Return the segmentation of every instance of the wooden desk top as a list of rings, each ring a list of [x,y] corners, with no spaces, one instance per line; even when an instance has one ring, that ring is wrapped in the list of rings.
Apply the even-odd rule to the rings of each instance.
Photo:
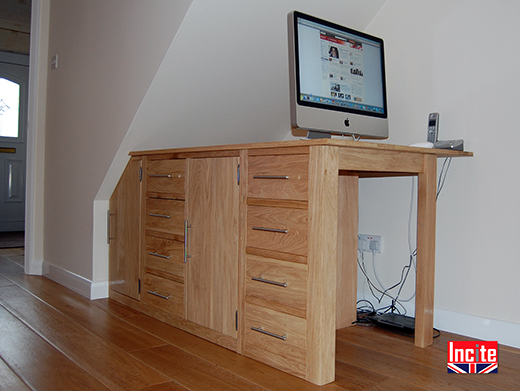
[[[368,152],[381,151],[430,155],[435,155],[440,158],[449,157],[464,157],[473,156],[472,152],[448,150],[444,149],[433,149],[381,143],[334,139],[326,139],[304,140],[297,140],[240,144],[193,147],[136,151],[129,152],[129,156],[164,155],[184,153],[208,153],[222,151],[256,150],[262,149],[307,147],[314,146],[337,146],[343,149],[362,151]]]

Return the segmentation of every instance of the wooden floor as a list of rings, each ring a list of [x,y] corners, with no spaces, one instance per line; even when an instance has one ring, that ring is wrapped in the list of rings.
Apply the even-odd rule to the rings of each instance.
[[[448,340],[461,340],[466,338],[444,333],[427,349],[416,348],[410,338],[399,336],[371,327],[354,326],[337,332],[336,381],[321,388],[186,333],[107,299],[91,301],[43,277],[24,275],[21,267],[10,259],[20,255],[0,250],[0,390],[68,390],[132,390],[155,391],[190,390],[368,390],[373,391],[408,390],[520,390],[520,354],[518,350],[501,346],[499,353],[499,373],[483,375],[446,374],[446,349]]]

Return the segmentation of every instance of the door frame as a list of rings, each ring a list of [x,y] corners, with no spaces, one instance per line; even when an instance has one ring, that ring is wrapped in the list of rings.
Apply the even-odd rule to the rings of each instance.
[[[29,67],[29,90],[27,140],[26,179],[26,209],[25,232],[25,274],[43,275],[44,221],[43,215],[44,205],[44,175],[45,153],[45,118],[47,75],[48,66],[50,5],[50,0],[32,0],[32,8]]]

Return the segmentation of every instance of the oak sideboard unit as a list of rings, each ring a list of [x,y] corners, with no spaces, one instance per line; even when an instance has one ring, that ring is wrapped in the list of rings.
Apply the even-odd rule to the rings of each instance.
[[[319,385],[330,383],[335,379],[335,330],[351,325],[356,319],[358,215],[358,180],[363,177],[418,176],[416,302],[415,318],[416,322],[415,345],[422,347],[432,344],[433,327],[437,158],[471,156],[471,152],[463,152],[331,139],[322,139],[141,151],[131,152],[129,162],[110,200],[110,298],[210,341]]]

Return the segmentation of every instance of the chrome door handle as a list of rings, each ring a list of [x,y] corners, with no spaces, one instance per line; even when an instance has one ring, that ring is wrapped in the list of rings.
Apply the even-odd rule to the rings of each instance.
[[[191,226],[189,225],[187,220],[185,220],[184,223],[184,262],[186,265],[188,257],[189,258],[191,258],[191,255],[188,255],[187,251],[189,250],[187,249],[188,243],[188,228],[191,228]]]

